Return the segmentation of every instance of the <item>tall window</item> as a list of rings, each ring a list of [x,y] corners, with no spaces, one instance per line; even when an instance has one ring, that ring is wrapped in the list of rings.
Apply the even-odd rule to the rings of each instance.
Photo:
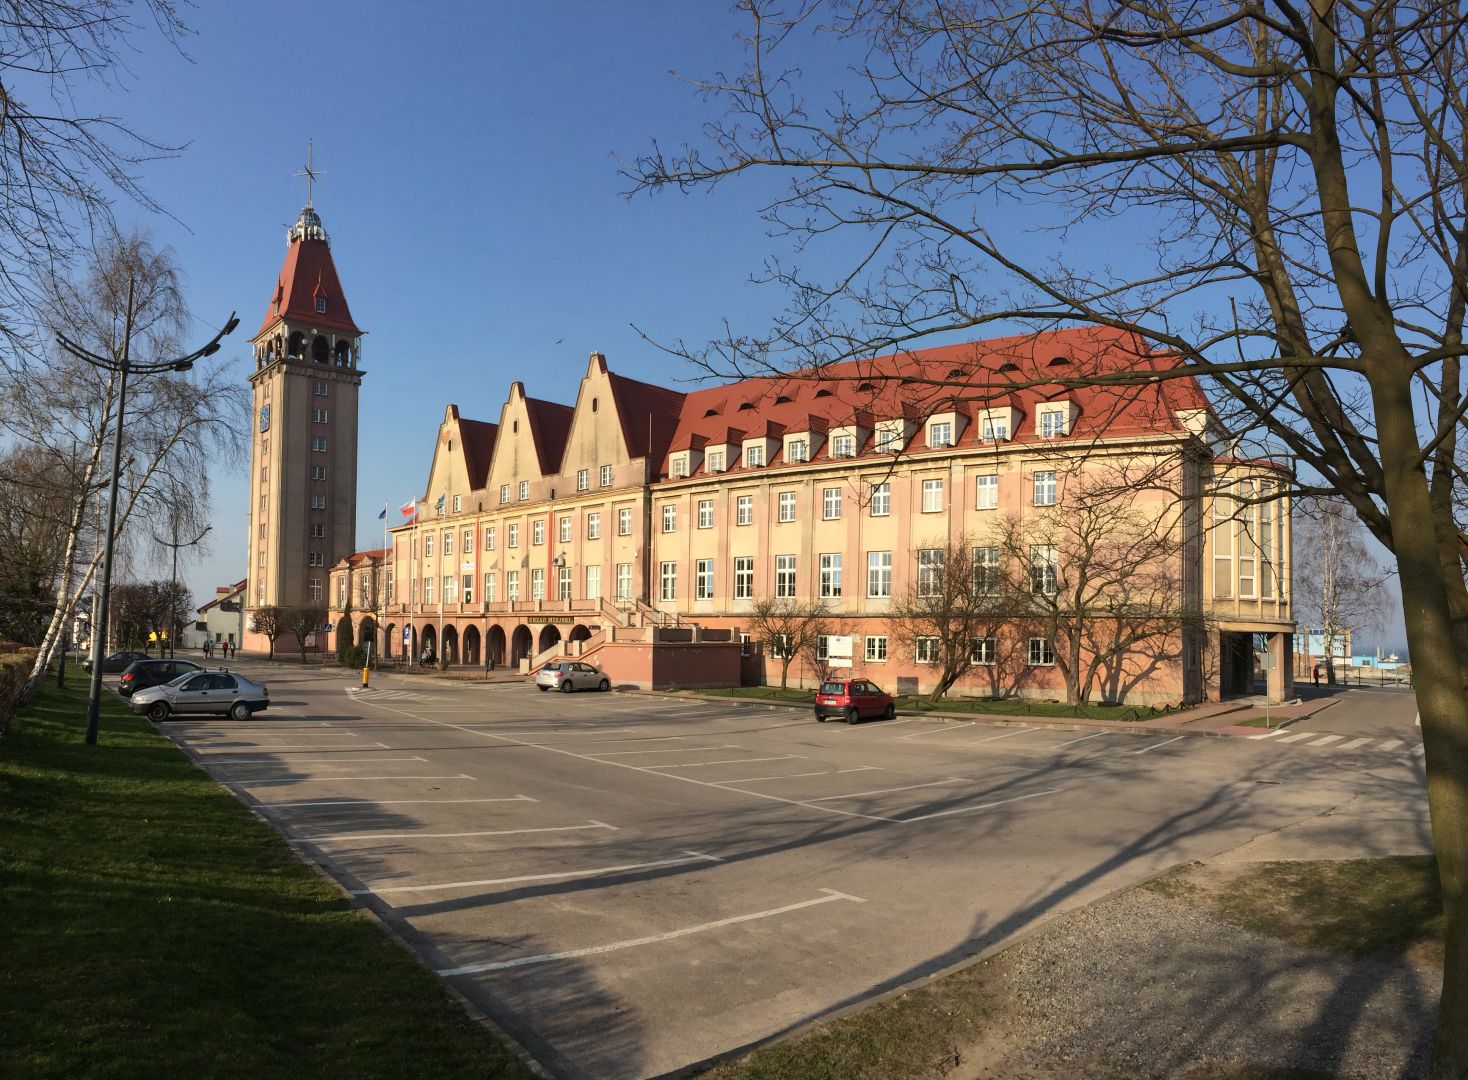
[[[1028,643],[1028,662],[1030,666],[1054,666],[1055,658],[1053,647],[1049,639],[1044,637],[1031,637]]]
[[[629,508],[621,508],[618,512],[618,535],[631,535],[632,531],[632,510]]]
[[[520,523],[509,523],[507,526],[507,546],[511,549],[515,549],[519,547],[520,535]]]
[[[775,594],[777,598],[794,598],[796,594],[796,555],[776,555],[775,560]]]
[[[314,603],[319,603],[322,598],[322,583],[320,578],[311,578],[308,582],[308,595],[310,600]]]
[[[920,549],[918,553],[918,597],[934,597],[941,594],[943,574],[945,563],[945,551],[941,549]]]
[[[576,475],[576,487],[577,491],[584,491],[589,489],[589,469],[579,469]]]
[[[531,523],[531,541],[533,545],[543,545],[545,542],[545,536],[546,522],[542,519],[537,519]]]
[[[922,512],[940,512],[943,508],[943,480],[939,478],[922,480]]]
[[[736,524],[742,526],[751,524],[753,516],[752,509],[753,497],[749,495],[741,495],[736,497]]]
[[[994,509],[998,507],[998,474],[979,474],[975,479],[976,491],[976,509]]]
[[[1235,522],[1233,501],[1224,489],[1220,489],[1213,497],[1213,523],[1212,536],[1214,556],[1214,571],[1213,594],[1219,598],[1233,597],[1233,565]]]
[[[586,522],[586,538],[589,540],[596,540],[600,538],[600,512],[588,512]]]
[[[449,556],[453,554],[454,546],[454,536],[452,532],[447,531],[442,534],[442,555]]]
[[[466,604],[472,604],[474,600],[473,591],[473,574],[464,574],[462,577],[462,602]]]
[[[754,557],[735,557],[734,562],[734,598],[739,599],[749,599],[753,598],[754,578]]]
[[[842,554],[837,553],[819,555],[819,593],[822,598],[840,597],[842,593]]]
[[[842,489],[838,487],[828,487],[823,489],[823,517],[827,520],[839,519],[842,515]]]
[[[871,489],[870,508],[870,516],[877,517],[890,515],[891,496],[889,483],[874,484]]]
[[[698,500],[697,509],[697,526],[701,529],[708,529],[713,527],[714,505],[711,499]]]
[[[486,551],[491,551],[495,549],[496,541],[496,526],[486,526],[484,534],[484,547]]]
[[[424,535],[424,558],[432,557],[434,552],[434,539],[432,535]]]
[[[529,494],[529,486],[528,481],[520,481],[518,487],[518,497],[520,501],[524,501],[528,500]]]
[[[495,575],[491,572],[486,572],[483,576],[483,596],[485,603],[496,603],[496,582]]]
[[[632,584],[632,563],[618,563],[616,567],[616,600],[621,601],[630,600]]]
[[[704,600],[714,598],[714,561],[710,559],[695,560],[695,599]]]
[[[472,529],[463,530],[461,551],[466,555],[472,552],[474,548],[474,534]]]
[[[973,554],[974,591],[978,596],[990,596],[997,595],[999,590],[1000,552],[998,546],[974,547]]]
[[[510,501],[510,484],[502,484],[499,490],[499,501],[502,505]]]
[[[1269,481],[1262,481],[1260,487],[1261,502],[1258,507],[1259,592],[1262,599],[1273,599],[1275,591],[1273,566],[1275,546],[1275,517],[1273,499],[1274,484]]]
[[[572,592],[572,568],[568,566],[562,566],[558,568],[557,581],[557,599],[564,601],[570,600]]]
[[[668,601],[676,600],[677,563],[673,561],[664,561],[659,563],[659,600]]]
[[[515,602],[520,599],[520,594],[519,571],[512,570],[506,572],[506,581],[507,587],[506,592],[508,601]]]
[[[457,494],[453,496],[452,503],[452,510],[455,514],[461,512],[462,506],[462,497]]]
[[[604,465],[600,467],[600,486],[605,487],[611,486],[613,482],[613,467],[610,465]]]
[[[1052,471],[1038,471],[1033,474],[1033,503],[1037,506],[1050,506],[1056,504],[1056,473]]]
[[[434,601],[434,588],[435,578],[426,575],[423,579],[423,590],[424,594],[423,599],[424,604],[432,604]]]
[[[568,515],[564,515],[559,518],[558,527],[559,542],[564,543],[569,543],[572,538],[572,518]]]
[[[531,569],[531,593],[530,600],[535,601],[545,600],[546,574],[544,569]]]
[[[1030,551],[1031,588],[1034,593],[1054,595],[1058,592],[1058,558],[1056,546],[1050,545],[1032,545]]]
[[[765,450],[763,444],[754,444],[744,448],[744,457],[746,466],[753,467],[759,467],[764,465]]]
[[[867,594],[869,598],[889,598],[892,594],[892,556],[890,551],[869,551],[868,556],[868,583]]]
[[[601,598],[601,566],[598,564],[585,566],[585,599],[590,600],[596,600]]]
[[[662,533],[672,533],[676,531],[676,523],[677,509],[675,505],[669,504],[665,504],[662,508]]]
[[[781,492],[778,496],[778,510],[777,521],[782,522],[793,522],[796,518],[796,494],[792,492]]]
[[[445,604],[455,603],[457,595],[455,585],[455,577],[452,575],[443,575],[442,580],[442,599]]]

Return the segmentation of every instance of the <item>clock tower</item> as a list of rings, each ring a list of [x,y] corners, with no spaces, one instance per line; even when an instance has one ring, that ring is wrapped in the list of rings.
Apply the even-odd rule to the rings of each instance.
[[[328,567],[355,551],[356,492],[361,331],[353,321],[331,254],[328,237],[310,200],[307,204],[287,234],[287,252],[260,328],[252,340],[255,368],[251,375],[253,407],[247,584],[243,599],[247,613],[262,606],[328,606]],[[251,647],[264,641],[251,635]]]

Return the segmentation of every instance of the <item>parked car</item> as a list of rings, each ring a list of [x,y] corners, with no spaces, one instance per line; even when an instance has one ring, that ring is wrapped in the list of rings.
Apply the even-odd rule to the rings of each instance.
[[[133,712],[144,714],[155,723],[165,720],[173,713],[226,714],[236,720],[247,720],[253,713],[265,710],[269,704],[268,688],[237,673],[220,670],[200,670],[182,675],[168,683],[136,691],[128,701]]]
[[[134,662],[149,659],[148,654],[134,651],[120,651],[104,657],[102,661],[102,673],[107,674],[114,674],[122,672]],[[89,658],[83,662],[83,669],[89,673],[92,669],[92,662]]]
[[[857,723],[859,719],[880,717],[889,720],[895,716],[895,704],[892,698],[870,681],[858,678],[839,680],[828,680],[821,683],[816,696],[814,708],[816,719],[822,723],[831,717],[844,718],[848,724]]]
[[[536,675],[535,683],[542,692],[557,689],[568,693],[579,687],[604,691],[610,690],[611,682],[602,671],[592,664],[576,661],[553,661],[544,665]]]
[[[203,670],[200,666],[190,661],[178,659],[136,660],[123,671],[117,689],[120,696],[129,697],[136,691],[163,684],[190,672]]]

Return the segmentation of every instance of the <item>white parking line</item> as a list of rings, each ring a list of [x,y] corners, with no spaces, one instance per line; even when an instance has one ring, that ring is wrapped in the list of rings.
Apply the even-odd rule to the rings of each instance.
[[[551,736],[579,736],[600,735],[619,732],[628,732],[634,729],[606,729],[579,731],[556,730],[524,732],[525,731],[507,732],[488,731],[478,728],[468,729],[483,734],[512,738],[539,738]]]
[[[357,805],[382,806],[393,805],[444,804],[456,804],[510,802],[515,801],[538,802],[539,800],[523,795],[453,799],[370,800],[366,799],[336,799],[290,802],[260,803],[260,807],[264,809],[325,806],[342,807]]]
[[[275,767],[292,767],[297,764],[304,763],[374,764],[384,762],[410,761],[425,762],[426,758],[420,756],[398,757],[374,757],[358,759],[345,759],[337,757],[293,758],[284,761],[270,760],[275,755],[261,755],[265,759],[245,758],[212,758],[200,755],[200,761],[211,766],[228,764],[237,765],[267,765]],[[360,752],[354,746],[351,752]]]
[[[927,731],[916,732],[912,734],[895,737],[898,739],[910,739],[944,730],[953,731],[960,730],[968,726],[976,726],[976,722],[967,722],[954,725],[950,724],[938,724],[933,728]]]
[[[479,963],[437,970],[440,976],[468,975],[560,960],[602,954],[626,948],[661,942],[740,923],[771,917],[830,902],[842,900],[859,903],[867,903],[864,899],[830,889],[821,888],[823,896],[777,908],[735,916],[662,933],[605,945],[554,953],[548,953],[495,962]]]
[[[1311,747],[1325,746],[1338,741],[1345,737],[1341,735],[1326,735],[1318,740],[1310,743]]]
[[[872,795],[927,788],[965,782],[962,778],[948,778],[938,781],[883,789],[879,789],[825,797],[809,800],[814,803],[857,798]]]
[[[1047,789],[1047,790],[1013,798],[991,802],[969,807],[964,807],[940,811],[930,814],[905,818],[895,819],[900,822],[910,823],[958,814],[979,811],[1060,792],[1065,789]]]
[[[237,781],[222,781],[228,786],[247,786],[304,783],[318,782],[325,783],[335,783],[390,780],[474,780],[474,777],[462,773],[447,775],[408,775],[398,776],[394,775],[349,777],[307,777],[241,780]]]
[[[1002,734],[996,735],[974,740],[968,740],[968,742],[976,743],[980,743],[1012,737],[1021,734],[1042,730],[1038,728],[1021,727],[1020,729],[1008,731]]]
[[[879,727],[871,727],[864,725],[839,725],[834,729],[834,733],[840,734],[856,730],[885,730],[890,727],[913,722],[924,718],[918,717],[901,718],[888,721],[884,720]]]
[[[673,753],[682,753],[698,751],[707,751],[723,749],[740,749],[738,745],[727,744],[718,746],[689,747],[611,752],[589,752],[587,756],[596,757],[608,757]]]
[[[592,820],[583,825],[497,830],[435,833],[408,832],[355,834],[302,835],[301,839],[312,842],[400,839],[457,838],[580,831],[600,829],[618,831],[617,827],[598,821]]]
[[[473,888],[526,882],[600,876],[627,871],[687,864],[697,862],[723,862],[719,857],[684,849],[683,854],[688,857],[573,871],[568,871],[494,879],[472,880],[422,885],[397,886],[377,889],[371,888],[351,890],[351,895],[384,895],[408,892],[425,892],[464,888]]]
[[[880,767],[868,766],[837,770],[824,770],[806,773],[765,776],[713,782],[715,786],[728,786],[762,781],[790,779],[832,775],[863,771],[881,771]]]
[[[725,759],[696,763],[682,763],[659,766],[653,765],[642,767],[647,771],[659,771],[667,769],[675,769],[692,768],[716,765],[756,763],[771,761],[805,758],[807,755],[779,755],[781,756],[735,759]]]
[[[1055,746],[1050,749],[1057,750],[1072,745],[1109,734],[1107,731],[1102,731],[1087,736],[1071,740]]]
[[[1178,736],[1144,748],[1140,750],[1127,752],[1131,754],[1141,754],[1146,753],[1161,746],[1167,745],[1185,738],[1185,736]]]

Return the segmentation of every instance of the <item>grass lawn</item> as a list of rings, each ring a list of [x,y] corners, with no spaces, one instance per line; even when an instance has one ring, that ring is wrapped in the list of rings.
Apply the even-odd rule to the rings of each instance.
[[[1281,726],[1283,719],[1279,714],[1273,715],[1260,715],[1239,722],[1236,726],[1259,728],[1272,728]]]
[[[110,694],[104,700],[100,746],[83,745],[86,686],[75,680],[62,692],[51,681],[0,742],[0,1032],[0,1075],[20,1077],[458,1077],[527,1078],[531,1075],[508,1050],[468,1019],[438,981],[319,875],[295,859],[287,845]]]
[[[899,712],[928,712],[1057,718],[1082,718],[1127,721],[1136,721],[1168,714],[1177,710],[1165,707],[1099,705],[1072,706],[1061,703],[1012,699],[946,698],[935,703],[924,697],[901,696],[894,699]],[[815,691],[773,686],[762,687],[752,686],[698,690],[701,695],[809,704],[814,704]]]

